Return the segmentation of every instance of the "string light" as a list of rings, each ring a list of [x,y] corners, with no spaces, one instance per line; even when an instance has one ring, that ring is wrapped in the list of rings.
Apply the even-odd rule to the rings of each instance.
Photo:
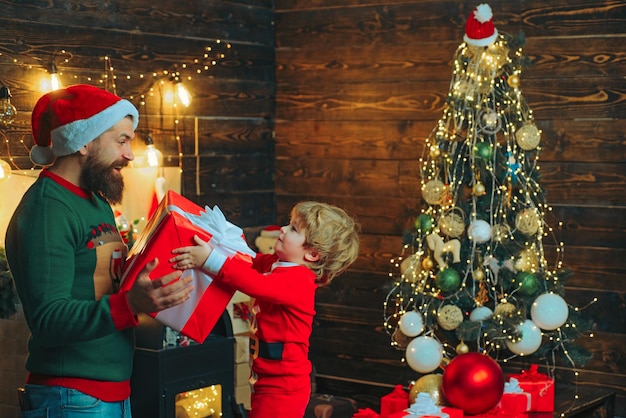
[[[156,168],[157,167],[161,167],[163,164],[163,156],[161,152],[155,146],[152,137],[148,134],[145,141],[147,146],[144,155],[148,166]]]
[[[55,63],[51,63],[50,68],[49,75],[50,73],[50,86],[49,91],[54,91],[59,89],[62,88],[62,84],[59,77],[57,67]]]
[[[4,84],[0,88],[0,125],[5,126],[5,127],[13,123],[17,114],[17,111],[14,105],[12,105],[10,99],[12,96],[9,89]]]

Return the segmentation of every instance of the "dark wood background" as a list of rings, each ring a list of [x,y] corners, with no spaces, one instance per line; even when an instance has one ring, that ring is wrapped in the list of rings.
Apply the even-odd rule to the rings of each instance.
[[[442,0],[272,0],[151,2],[145,0],[111,1],[82,0],[50,2],[0,0],[0,80],[11,89],[19,120],[5,130],[10,153],[21,168],[30,167],[27,153],[30,111],[40,94],[36,82],[54,54],[66,49],[73,55],[69,61],[57,63],[67,85],[74,81],[97,83],[103,74],[105,56],[110,58],[117,76],[117,93],[139,105],[146,94],[139,132],[149,129],[158,147],[164,151],[166,164],[183,168],[183,194],[200,204],[218,204],[232,221],[244,227],[251,243],[260,226],[285,223],[291,206],[299,200],[312,198],[339,204],[353,214],[362,225],[362,250],[358,261],[347,274],[319,293],[311,356],[317,368],[319,390],[356,397],[361,406],[377,407],[378,399],[396,384],[405,384],[419,377],[400,361],[403,354],[392,349],[382,325],[382,303],[390,287],[389,260],[401,251],[401,235],[420,208],[418,165],[424,140],[438,119],[450,84],[452,56],[462,37],[465,21],[477,2]],[[522,31],[527,39],[524,51],[533,64],[522,74],[521,88],[543,133],[542,182],[556,217],[564,222],[565,263],[574,273],[567,286],[566,300],[581,307],[595,297],[599,300],[583,313],[594,324],[595,338],[580,341],[595,354],[577,379],[583,384],[610,388],[618,393],[617,415],[626,416],[625,301],[626,241],[626,110],[625,51],[626,3],[617,1],[497,0],[490,2],[498,30],[514,34]],[[194,94],[191,108],[174,110],[161,106],[159,82],[168,78],[148,76],[193,62],[218,40],[232,44],[218,64],[184,82]],[[13,404],[14,387],[1,387],[0,404]],[[558,369],[563,381],[571,380],[571,370]],[[8,151],[0,143],[0,158],[7,158]]]
[[[382,303],[390,287],[390,259],[401,252],[401,237],[421,206],[418,161],[422,154],[424,140],[437,124],[452,76],[451,58],[462,39],[467,16],[479,2],[443,0],[432,1],[378,0],[276,0],[276,195],[278,219],[283,220],[294,202],[303,198],[324,200],[344,206],[360,220],[363,229],[361,257],[347,275],[319,292],[317,320],[312,342],[312,357],[317,367],[319,390],[350,395],[362,401],[376,403],[376,396],[389,392],[394,384],[406,384],[420,376],[399,361],[403,353],[393,349],[382,325]],[[596,337],[579,341],[595,355],[578,377],[579,383],[610,388],[619,393],[617,415],[626,415],[626,328],[625,324],[626,222],[626,111],[625,50],[626,4],[622,1],[490,0],[496,27],[502,32],[526,35],[525,54],[532,63],[522,74],[521,89],[542,132],[543,150],[539,163],[542,173],[541,182],[556,216],[564,225],[560,235],[565,245],[565,263],[574,273],[566,288],[566,299],[575,306],[584,306],[596,296],[599,301],[583,312],[593,324]],[[564,381],[572,381],[572,370],[559,368],[556,375]]]

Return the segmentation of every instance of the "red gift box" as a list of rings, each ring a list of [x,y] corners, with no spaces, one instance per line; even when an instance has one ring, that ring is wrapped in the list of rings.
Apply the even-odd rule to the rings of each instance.
[[[529,393],[531,397],[531,406],[529,412],[554,412],[554,380],[547,375],[538,372],[538,365],[532,364],[527,371],[523,370],[520,374],[509,374],[509,379],[514,378],[518,380],[519,384],[523,391]]]
[[[405,391],[401,385],[396,385],[391,393],[388,394],[381,397],[380,406],[380,415],[385,417],[396,412],[401,411],[408,408],[409,404],[409,394]]]
[[[449,418],[464,418],[464,411],[461,409],[449,407],[442,407],[442,412],[448,414]]]
[[[155,269],[149,274],[152,279],[159,278],[176,270],[168,260],[174,256],[171,251],[175,248],[194,245],[193,236],[197,235],[206,242],[212,239],[216,232],[210,233],[200,220],[202,216],[213,215],[214,210],[204,209],[173,191],[168,191],[131,248],[125,263],[120,290],[129,290],[139,273],[149,261],[158,258],[159,262]],[[194,289],[186,302],[150,315],[157,320],[199,343],[204,342],[223,313],[234,293],[234,289],[213,279],[207,274],[197,269],[184,271],[183,276],[192,276]],[[238,253],[236,256],[251,260],[251,255]]]
[[[352,415],[352,418],[380,418],[379,414],[373,410],[369,408],[359,408],[357,412]]]
[[[500,401],[500,406],[503,411],[507,413],[520,413],[529,412],[531,405],[531,394],[524,392],[522,393],[504,393]]]
[[[528,418],[528,413],[524,412],[518,413],[508,413],[498,406],[497,406],[484,413],[475,415],[468,415],[467,418]]]
[[[401,411],[398,411],[390,415],[385,416],[381,414],[381,418],[440,418],[444,417],[448,418],[444,415],[415,415],[405,410]]]

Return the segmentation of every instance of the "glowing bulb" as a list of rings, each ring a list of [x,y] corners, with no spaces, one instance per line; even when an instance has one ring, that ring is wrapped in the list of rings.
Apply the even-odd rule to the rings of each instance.
[[[155,148],[154,144],[148,144],[145,152],[145,156],[147,163],[149,167],[157,167],[161,166],[163,156],[159,150]]]
[[[191,100],[191,96],[189,92],[185,87],[181,81],[177,81],[176,84],[176,88],[178,97],[181,102],[185,107],[189,107]]]
[[[11,175],[11,166],[5,161],[1,159],[0,160],[0,182],[3,182],[9,179]]]
[[[16,108],[10,103],[11,94],[8,88],[4,85],[0,87],[0,124],[7,126],[13,123],[16,116],[17,112]]]
[[[62,85],[59,78],[56,65],[53,63],[51,64],[50,77],[50,91],[59,90],[62,86]]]

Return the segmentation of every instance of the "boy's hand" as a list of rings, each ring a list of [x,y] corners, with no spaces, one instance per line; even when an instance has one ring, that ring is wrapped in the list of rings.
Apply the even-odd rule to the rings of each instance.
[[[172,253],[179,254],[168,261],[174,263],[173,267],[181,270],[197,268],[202,268],[211,253],[212,249],[211,246],[196,235],[194,235],[195,246],[180,247],[172,250]]]

